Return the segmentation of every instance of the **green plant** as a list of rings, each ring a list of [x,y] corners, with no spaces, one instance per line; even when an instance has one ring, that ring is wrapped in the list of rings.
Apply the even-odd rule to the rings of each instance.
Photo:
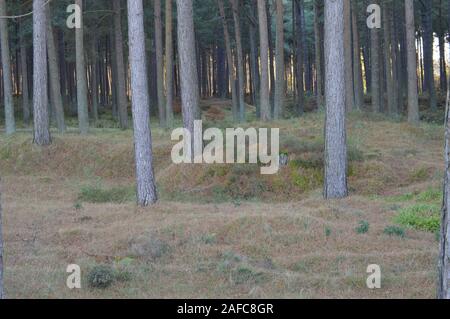
[[[360,221],[357,228],[356,227],[356,232],[359,234],[365,234],[369,232],[370,226],[369,222],[367,221]]]
[[[266,280],[266,276],[261,272],[257,271],[252,268],[248,266],[240,265],[232,272],[232,278],[235,284],[239,285],[242,284],[257,284],[262,282]]]
[[[417,201],[429,203],[430,202],[437,202],[442,199],[443,194],[441,189],[436,189],[429,187],[425,192],[421,193],[417,196]]]
[[[105,289],[112,285],[113,282],[115,278],[115,273],[113,268],[109,266],[103,265],[93,267],[88,274],[87,280],[90,287],[92,288]]]
[[[383,233],[390,236],[397,236],[403,238],[405,237],[405,231],[403,228],[396,226],[389,226],[384,229]]]
[[[79,201],[91,203],[122,203],[131,201],[135,198],[135,193],[134,188],[128,187],[117,187],[109,189],[104,189],[97,187],[88,186],[82,188],[78,198]]]
[[[433,232],[437,231],[440,227],[440,208],[438,205],[428,204],[417,204],[400,210],[399,214],[394,218],[394,222],[401,225],[424,231]]]
[[[331,228],[327,227],[325,227],[325,235],[327,238],[331,236],[332,231]]]

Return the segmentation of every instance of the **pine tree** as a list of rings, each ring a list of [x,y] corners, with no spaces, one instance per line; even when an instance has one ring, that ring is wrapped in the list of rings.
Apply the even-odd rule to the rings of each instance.
[[[153,166],[152,140],[149,121],[149,100],[147,70],[145,58],[145,41],[143,11],[143,7],[142,0],[128,0],[128,21],[129,43],[129,53],[131,73],[132,108],[134,131],[135,157],[137,188],[137,201],[139,206],[147,206],[156,202],[157,198]]]

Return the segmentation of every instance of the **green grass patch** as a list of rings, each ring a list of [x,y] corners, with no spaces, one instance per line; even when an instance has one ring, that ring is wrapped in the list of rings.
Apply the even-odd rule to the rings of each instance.
[[[370,226],[370,225],[368,221],[360,221],[356,229],[356,232],[359,234],[365,234],[369,232]]]
[[[389,236],[397,236],[403,238],[405,237],[405,231],[402,227],[396,226],[389,226],[384,229],[383,233]]]
[[[441,201],[443,197],[443,193],[441,189],[436,189],[429,187],[425,192],[421,193],[417,196],[417,201],[427,203],[433,202],[437,202]]]
[[[401,225],[423,231],[434,232],[440,229],[440,206],[431,204],[417,204],[400,210],[399,214],[394,218],[394,222]]]
[[[104,189],[99,187],[87,186],[82,188],[78,197],[78,201],[92,203],[123,203],[135,200],[135,191],[134,187],[116,187],[109,189]]]

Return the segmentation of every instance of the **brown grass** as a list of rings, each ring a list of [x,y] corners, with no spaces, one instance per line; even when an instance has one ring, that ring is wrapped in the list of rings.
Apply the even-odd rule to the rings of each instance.
[[[154,131],[156,171],[160,188],[166,192],[156,206],[146,209],[137,209],[133,202],[94,204],[78,202],[79,190],[86,185],[99,185],[104,188],[133,185],[132,133],[101,130],[86,138],[73,135],[57,136],[53,146],[42,150],[32,147],[30,137],[22,134],[10,139],[0,138],[0,170],[3,180],[6,253],[5,280],[7,297],[15,298],[263,298],[433,298],[435,294],[436,261],[438,245],[433,234],[407,229],[405,239],[384,235],[382,230],[391,225],[398,208],[409,204],[391,200],[392,196],[425,191],[429,186],[439,186],[442,168],[442,129],[428,124],[418,128],[357,114],[350,117],[349,136],[352,144],[363,152],[364,159],[353,163],[350,178],[351,196],[346,200],[326,202],[322,200],[320,186],[313,184],[309,189],[300,189],[291,182],[294,173],[303,174],[302,168],[287,167],[277,176],[264,178],[250,169],[244,176],[230,182],[234,167],[204,166],[178,167],[170,164],[170,133],[158,130]],[[71,291],[65,287],[67,264],[76,263],[82,267],[84,280],[90,268],[99,264],[119,265],[123,259],[128,260],[129,281],[117,282],[106,290],[90,289],[85,281],[81,290]],[[300,140],[319,140],[322,130],[322,114],[314,114],[300,120],[289,120],[271,124],[281,128],[282,137],[288,135]],[[130,243],[150,235],[170,247],[160,258],[152,259],[133,255]],[[240,192],[251,192],[246,188],[257,182],[268,186],[252,198],[216,197],[226,185]],[[366,288],[366,269],[369,264],[380,264],[383,274],[382,289],[373,291]],[[355,230],[361,220],[369,221],[370,229],[367,234],[357,234]],[[293,154],[293,158],[307,158],[302,154]],[[216,117],[220,112],[210,111]]]

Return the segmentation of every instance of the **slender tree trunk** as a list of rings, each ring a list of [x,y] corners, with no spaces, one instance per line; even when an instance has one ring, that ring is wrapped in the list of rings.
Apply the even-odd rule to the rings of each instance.
[[[47,17],[47,51],[49,67],[50,87],[50,98],[56,120],[57,127],[60,133],[64,133],[66,129],[63,104],[61,92],[61,86],[59,64],[54,35],[51,19],[50,20],[51,14],[50,5],[48,4],[46,9]]]
[[[177,0],[178,30],[178,50],[180,70],[181,97],[182,101],[182,107],[184,127],[194,136],[194,120],[200,116],[198,110],[199,104],[198,77],[196,61],[196,54],[194,32],[193,9],[193,0]]]
[[[295,22],[295,28],[296,58],[295,68],[296,88],[297,97],[296,106],[296,112],[298,116],[303,115],[304,111],[304,97],[305,93],[304,86],[304,39],[303,41],[304,34],[302,22],[303,8],[304,3],[303,0],[294,0]]]
[[[238,0],[231,0],[233,15],[235,34],[236,41],[237,61],[238,88],[239,113],[239,122],[245,122],[245,93],[244,86],[245,88],[244,79],[244,68],[242,42],[241,31],[241,27]]]
[[[354,88],[353,80],[352,57],[352,32],[351,5],[350,0],[344,0],[344,47],[345,79],[345,85],[346,107],[348,113],[354,110],[354,95],[353,86]]]
[[[154,0],[154,7],[155,29],[155,46],[156,52],[157,86],[158,106],[158,110],[160,125],[162,128],[166,127],[165,105],[164,86],[164,66],[163,49],[162,26],[161,1],[162,0]]]
[[[7,19],[0,19],[0,36],[1,56],[2,62],[3,84],[3,93],[5,109],[5,124],[6,134],[9,135],[14,134],[16,130],[15,124],[14,107],[13,101],[11,65],[10,50],[9,43]],[[0,0],[0,16],[7,16],[6,4],[5,0]]]
[[[388,4],[383,5],[383,22],[384,44],[384,56],[385,64],[386,82],[387,96],[388,114],[396,114],[395,106],[394,87],[393,74],[392,53],[391,46],[392,42],[391,35],[391,25]]]
[[[371,36],[371,84],[372,106],[372,111],[377,113],[381,112],[381,89],[380,85],[381,83],[380,52],[380,48],[379,29],[374,28],[370,30]],[[373,2],[378,5],[378,0]]]
[[[173,94],[174,96],[173,87],[174,87],[173,80],[174,71],[173,62],[174,55],[173,52],[173,34],[172,1],[174,0],[165,0],[165,28],[166,26],[165,32],[166,56],[166,111],[165,109],[166,117],[166,125],[172,128],[174,119],[173,106]]]
[[[40,146],[51,145],[51,137],[49,127],[48,100],[48,82],[47,59],[47,42],[46,38],[47,32],[47,27],[45,7],[45,0],[33,0],[33,84],[33,93],[34,123],[34,143]]]
[[[83,14],[81,14],[81,27],[75,29],[76,45],[76,63],[77,85],[77,94],[78,116],[79,125],[80,133],[83,135],[87,134],[89,130],[88,100],[87,84],[86,71],[85,56],[84,47],[84,33],[83,18]],[[75,0],[75,4],[81,8],[81,12],[83,12],[83,0]]]
[[[284,9],[283,0],[276,0],[276,77],[275,90],[274,113],[274,119],[278,119],[284,116],[285,83],[284,74],[285,70],[284,41]]]
[[[314,0],[314,23],[315,45],[315,57],[316,75],[317,89],[316,87],[317,102],[317,106],[319,107],[323,106],[324,101],[323,98],[323,89],[322,66],[322,43],[320,27],[320,7],[319,0]]]
[[[1,199],[2,195],[2,191],[1,180],[0,181],[0,299],[1,301],[4,297],[3,278],[3,235],[2,228],[3,230],[2,223],[2,203]]]
[[[447,69],[445,53],[445,36],[440,36],[439,38],[439,42],[440,62],[440,88],[442,92],[446,92],[445,91],[447,87]]]
[[[447,95],[445,126],[446,129],[445,134],[445,157],[446,169],[444,177],[444,193],[442,215],[441,221],[440,244],[440,248],[438,270],[439,275],[438,286],[438,299],[450,299],[450,224],[449,214],[450,192],[450,184],[449,186],[450,178],[450,91],[448,88]]]
[[[334,1],[325,1],[325,54],[326,58],[325,67],[326,79],[325,77],[326,107],[325,144],[325,174],[324,197],[328,199],[345,197],[348,195],[347,182],[347,149],[345,116],[346,112],[345,101],[345,92],[344,31],[344,0],[338,0]]]
[[[432,111],[437,111],[437,105],[435,88],[434,77],[433,43],[434,39],[433,32],[433,24],[432,20],[433,6],[432,1],[424,1],[424,10],[422,14],[424,32],[423,36],[424,58],[424,78],[426,91],[429,96],[430,107]]]
[[[20,42],[21,43],[20,50],[20,63],[22,79],[22,103],[23,121],[26,126],[30,125],[31,113],[30,105],[29,88],[28,70],[27,55],[27,49],[23,34],[21,31],[21,35]],[[21,25],[23,28],[23,21]]]
[[[264,121],[269,121],[271,117],[270,106],[269,79],[269,58],[268,54],[269,50],[268,28],[267,19],[266,5],[265,0],[258,0],[258,10],[259,24],[260,44],[261,68],[260,98],[261,118]]]
[[[233,65],[234,65],[233,60],[233,55],[231,47],[231,42],[225,12],[223,0],[218,0],[218,5],[223,27],[224,31],[225,44],[226,48],[227,59],[229,79],[231,89],[232,101],[232,110],[234,122],[238,120],[238,99],[236,89],[236,78]]]
[[[364,93],[362,73],[361,56],[360,42],[359,35],[358,24],[358,20],[357,16],[358,10],[357,0],[352,0],[352,19],[353,41],[353,70],[354,74],[353,78],[354,84],[354,94],[355,106],[359,111],[364,105]]]
[[[406,33],[407,59],[408,87],[408,121],[412,124],[418,124],[419,122],[418,86],[417,68],[416,49],[415,27],[414,4],[414,0],[405,0]]]
[[[139,206],[147,206],[156,202],[157,198],[153,166],[152,140],[149,119],[149,101],[148,84],[146,60],[144,22],[144,14],[142,0],[128,0],[128,21],[129,43],[129,55],[131,71],[132,109],[134,129],[135,157],[137,188],[137,201]]]
[[[97,36],[94,35],[92,38],[91,49],[91,87],[92,109],[92,113],[94,121],[97,122],[99,114],[98,113],[98,52],[97,54],[98,43]]]
[[[121,17],[121,11],[120,0],[113,0],[114,20],[114,36],[116,77],[116,89],[118,109],[118,114],[120,127],[124,130],[128,128],[128,103],[126,93],[125,69],[123,47],[123,41]]]
[[[259,88],[259,84],[260,80],[259,72],[258,53],[256,41],[257,28],[257,24],[255,11],[256,5],[256,0],[252,4],[253,6],[251,10],[251,14],[252,20],[249,24],[249,31],[250,53],[250,66],[252,82],[253,101],[256,107],[256,112],[257,118],[261,118],[260,117]]]

